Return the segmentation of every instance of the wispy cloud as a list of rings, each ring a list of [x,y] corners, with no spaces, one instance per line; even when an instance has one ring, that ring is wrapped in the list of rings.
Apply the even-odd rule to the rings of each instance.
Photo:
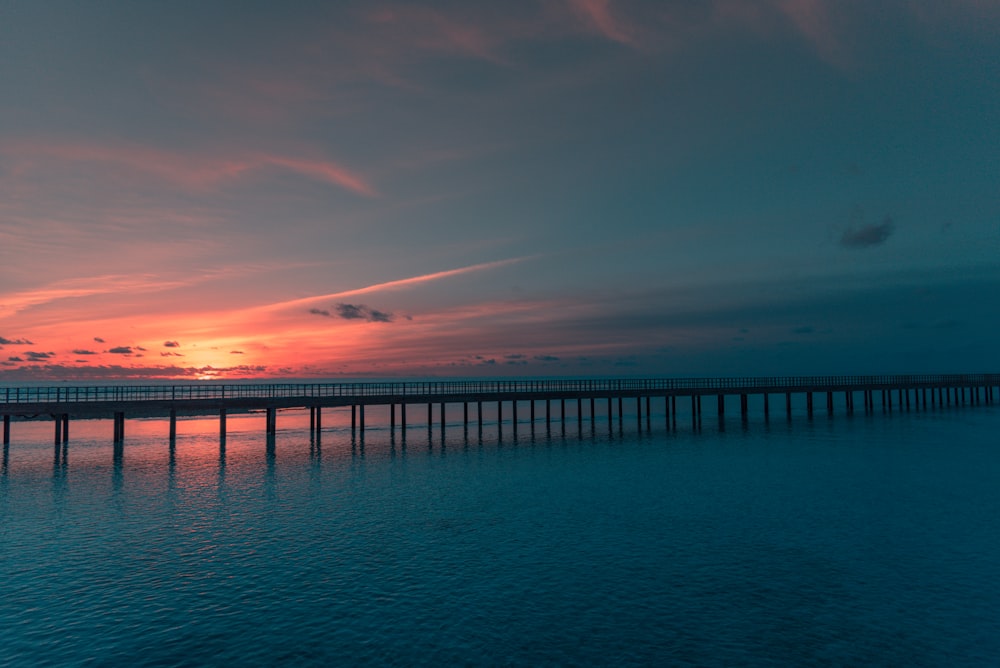
[[[26,339],[21,338],[17,339],[10,339],[0,336],[0,345],[33,345],[31,341]]]
[[[7,155],[12,164],[14,174],[56,166],[64,168],[66,164],[101,165],[154,176],[184,187],[201,189],[214,187],[220,183],[268,168],[280,168],[369,197],[376,195],[375,187],[361,175],[334,161],[313,157],[294,156],[262,152],[239,152],[215,155],[173,152],[149,146],[119,143],[111,144],[47,140],[23,141],[0,143],[0,154]]]

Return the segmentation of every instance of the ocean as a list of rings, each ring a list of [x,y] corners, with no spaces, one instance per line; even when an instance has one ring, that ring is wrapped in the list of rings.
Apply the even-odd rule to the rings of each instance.
[[[700,428],[681,415],[675,429],[655,410],[651,420],[608,421],[599,404],[598,417],[529,424],[522,406],[516,431],[505,406],[503,426],[489,413],[483,425],[462,426],[461,407],[449,407],[449,425],[427,429],[424,406],[412,406],[406,434],[390,430],[385,409],[369,409],[365,434],[351,431],[349,410],[325,410],[321,437],[311,438],[307,412],[280,412],[276,437],[267,439],[261,414],[229,415],[225,441],[220,440],[217,416],[181,419],[172,444],[166,419],[129,419],[124,447],[112,446],[112,421],[72,421],[69,443],[54,447],[52,422],[14,422],[0,476],[0,665],[176,666],[225,665],[840,665],[927,666],[996,665],[1000,651],[1000,406],[813,416],[751,413],[745,422],[731,407],[722,426],[706,411]]]

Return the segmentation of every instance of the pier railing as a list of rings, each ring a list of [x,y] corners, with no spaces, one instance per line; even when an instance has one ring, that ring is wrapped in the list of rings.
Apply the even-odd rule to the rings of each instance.
[[[741,390],[774,392],[852,388],[863,389],[946,386],[1000,386],[1000,374],[952,374],[948,375],[884,375],[679,378],[576,379],[558,380],[496,380],[405,382],[223,384],[22,387],[1,388],[0,397],[5,404],[70,403],[241,399],[358,398],[498,394],[635,392],[668,393],[689,391],[730,393]]]

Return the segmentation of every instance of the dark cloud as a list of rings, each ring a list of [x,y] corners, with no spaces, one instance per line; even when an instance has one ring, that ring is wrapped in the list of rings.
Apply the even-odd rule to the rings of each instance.
[[[94,351],[83,349],[75,349],[71,352],[76,355],[93,355],[98,354]]]
[[[340,317],[346,319],[362,319],[371,322],[392,322],[394,315],[390,313],[372,309],[366,305],[362,304],[339,303],[335,305],[336,314]]]
[[[548,362],[555,361],[559,361],[559,357],[551,355],[537,355],[532,358],[537,361]]]
[[[45,380],[118,380],[159,378],[166,379],[187,378],[194,379],[209,374],[230,377],[256,377],[261,376],[272,370],[265,366],[240,365],[229,367],[209,367],[152,366],[148,367],[113,365],[83,366],[55,364],[36,364],[29,366],[20,366],[4,372],[0,377]],[[11,367],[13,363],[0,363]]]
[[[24,354],[28,359],[28,361],[37,361],[49,359],[54,356],[54,352],[44,352],[28,351]]]
[[[245,354],[244,351],[238,350],[234,350],[230,351],[230,354],[234,354],[239,355]]]
[[[167,351],[169,352],[162,352],[161,351],[160,356],[167,357],[184,357],[184,355],[180,353],[173,352]]]
[[[840,244],[847,248],[863,248],[875,246],[882,244],[893,234],[895,226],[890,216],[886,216],[881,224],[862,225],[858,226],[852,224],[841,236]]]
[[[11,356],[7,358],[9,362],[22,362],[24,361],[21,357],[15,356]]]
[[[145,352],[146,350],[144,347],[138,346],[137,345],[136,350]]]
[[[315,308],[311,308],[313,309],[309,309],[309,313],[325,317],[331,317],[331,313],[329,311]]]
[[[93,341],[100,343],[105,343],[105,340],[102,338],[98,337],[94,337]]]
[[[510,360],[518,360],[525,359],[526,356],[522,354],[507,354],[509,355],[505,355],[505,359]]]
[[[180,347],[180,346],[179,342],[175,341],[165,341],[162,346],[169,348],[173,348]]]
[[[130,346],[119,346],[112,348],[107,352],[117,354],[131,354],[134,352]]]
[[[32,341],[25,339],[8,339],[0,335],[0,345],[33,345]]]

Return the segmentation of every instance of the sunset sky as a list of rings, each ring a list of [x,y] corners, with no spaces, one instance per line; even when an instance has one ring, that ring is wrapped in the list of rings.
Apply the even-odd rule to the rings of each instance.
[[[689,375],[1000,371],[1000,3],[987,0],[704,0],[514,0],[502,2],[101,2],[6,0],[0,4],[0,381],[259,377]]]

